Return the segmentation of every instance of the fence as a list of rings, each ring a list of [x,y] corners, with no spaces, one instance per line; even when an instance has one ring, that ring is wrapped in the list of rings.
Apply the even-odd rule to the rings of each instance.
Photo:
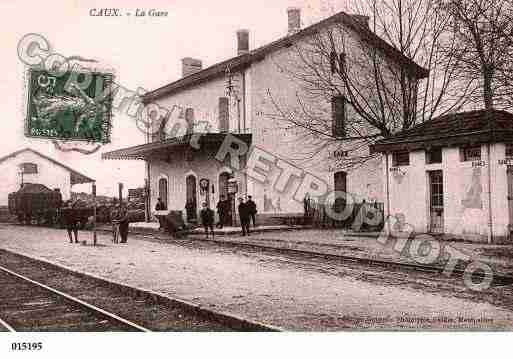
[[[369,203],[368,202],[352,203],[352,209],[346,209],[346,205],[343,201],[337,202],[320,203],[309,200],[305,205],[305,211],[306,223],[316,228],[343,228],[361,231],[379,231],[383,228],[384,208],[384,204],[379,202]],[[334,213],[336,216],[330,216],[330,213]],[[346,210],[350,213],[345,214]]]

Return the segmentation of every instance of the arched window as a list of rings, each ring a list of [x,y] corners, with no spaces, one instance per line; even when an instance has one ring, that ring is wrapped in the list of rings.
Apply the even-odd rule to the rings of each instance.
[[[231,174],[227,172],[221,172],[223,173],[219,174],[219,182],[218,186],[219,190],[219,198],[220,198],[224,195],[226,199],[228,196],[228,181],[231,177]]]
[[[188,221],[193,221],[197,219],[197,190],[196,177],[193,175],[188,175],[186,178],[186,212]]]

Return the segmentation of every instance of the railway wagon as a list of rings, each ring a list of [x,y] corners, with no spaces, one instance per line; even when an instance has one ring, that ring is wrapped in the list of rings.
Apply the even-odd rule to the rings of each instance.
[[[53,224],[57,218],[59,209],[62,205],[62,196],[59,190],[52,190],[41,184],[24,183],[19,190],[8,195],[8,202],[9,212],[17,217],[21,223],[31,224],[34,219],[38,224],[45,222]]]

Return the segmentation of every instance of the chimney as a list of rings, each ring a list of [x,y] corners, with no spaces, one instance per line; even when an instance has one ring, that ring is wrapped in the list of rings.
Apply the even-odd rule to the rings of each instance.
[[[291,35],[298,32],[301,28],[300,9],[301,8],[295,7],[289,7],[288,9],[287,7],[288,21],[288,35]]]
[[[356,14],[352,14],[351,17],[356,21],[367,28],[369,28],[369,20],[370,20],[369,16],[362,15]]]
[[[192,74],[202,70],[202,61],[194,58],[186,57],[181,60],[182,62],[182,77],[186,77]]]
[[[237,31],[237,55],[239,56],[243,54],[245,54],[249,52],[249,30],[245,29],[241,29]]]

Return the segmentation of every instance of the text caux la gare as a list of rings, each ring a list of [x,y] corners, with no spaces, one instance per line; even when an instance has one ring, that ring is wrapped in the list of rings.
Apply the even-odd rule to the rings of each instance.
[[[169,12],[155,9],[142,9],[136,8],[135,12],[131,11],[127,11],[123,13],[120,8],[92,8],[88,11],[90,16],[99,17],[117,17],[125,15],[129,16],[133,14],[137,17],[143,17],[147,16],[152,17],[167,17]]]

